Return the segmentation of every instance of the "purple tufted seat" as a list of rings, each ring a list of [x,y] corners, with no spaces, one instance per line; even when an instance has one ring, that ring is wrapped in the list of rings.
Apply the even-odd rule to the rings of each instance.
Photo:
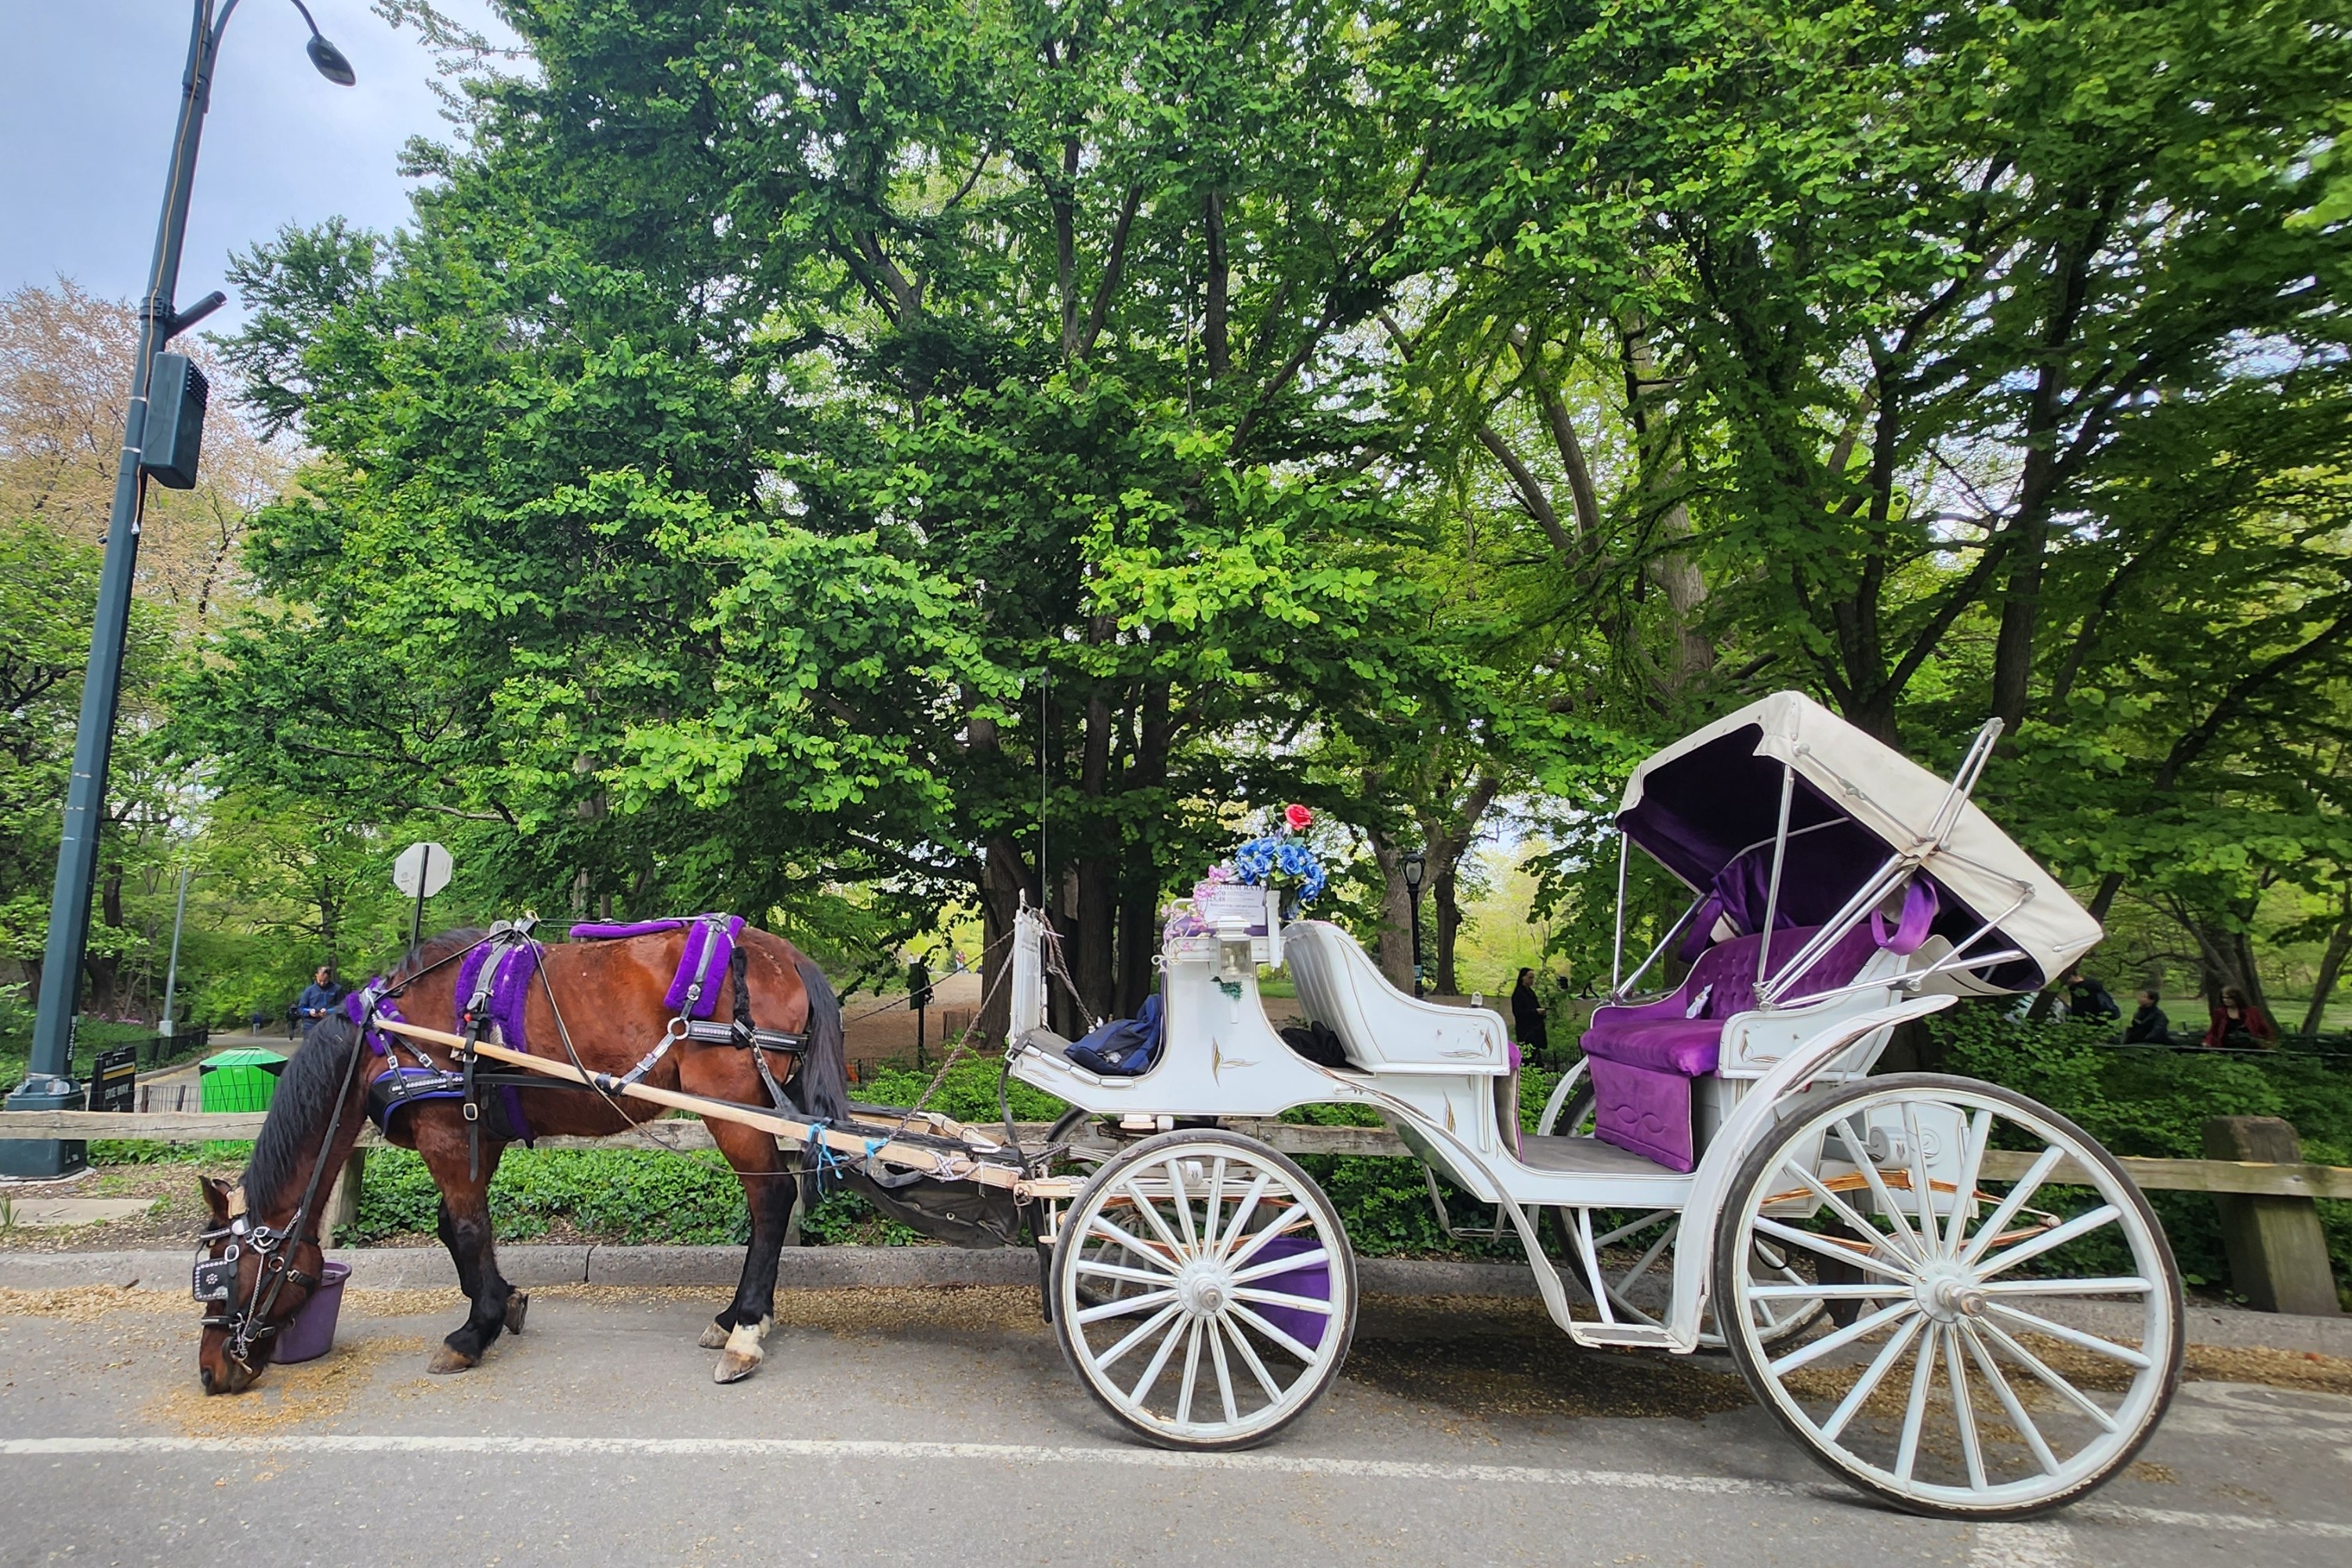
[[[1759,935],[1745,935],[1719,942],[1699,956],[1683,984],[1669,995],[1639,1005],[1599,1008],[1582,1041],[1596,1094],[1596,1136],[1680,1172],[1696,1165],[1691,1113],[1691,1080],[1717,1070],[1725,1022],[1754,1008]],[[1849,984],[1881,944],[1869,921],[1861,921],[1811,966],[1783,1001],[1793,1004]],[[1773,935],[1776,966],[1811,940],[1820,927],[1783,929]]]

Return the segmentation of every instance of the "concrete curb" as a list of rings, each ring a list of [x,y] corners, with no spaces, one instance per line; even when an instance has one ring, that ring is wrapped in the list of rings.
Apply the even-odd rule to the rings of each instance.
[[[778,1281],[786,1289],[966,1285],[1031,1286],[1038,1278],[1036,1255],[1026,1247],[976,1251],[945,1247],[786,1247]],[[504,1246],[499,1252],[500,1268],[513,1283],[525,1287],[576,1283],[731,1289],[739,1279],[743,1251],[739,1246]],[[60,1253],[0,1253],[0,1289],[33,1290],[104,1286],[174,1293],[187,1289],[193,1251],[182,1249]],[[2352,1359],[2352,1316],[2309,1317],[2190,1306],[2183,1313],[2188,1342],[2197,1346],[2311,1352]],[[1494,1262],[1360,1258],[1359,1287],[1368,1294],[1415,1297],[1532,1298],[1538,1294],[1531,1274],[1519,1265]],[[436,1248],[339,1248],[329,1255],[352,1267],[352,1286],[362,1289],[454,1289],[454,1270],[445,1251]],[[2046,1310],[2084,1328],[2117,1332],[2127,1328],[2123,1309],[2095,1302],[2067,1302]]]

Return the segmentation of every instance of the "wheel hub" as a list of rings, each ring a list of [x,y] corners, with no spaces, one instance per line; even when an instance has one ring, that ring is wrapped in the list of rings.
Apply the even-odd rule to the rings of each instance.
[[[1187,1314],[1196,1319],[1214,1317],[1222,1313],[1233,1299],[1234,1286],[1229,1271],[1218,1264],[1196,1260],[1186,1266],[1179,1274],[1175,1289],[1179,1304]]]
[[[1933,1266],[1919,1278],[1914,1291],[1922,1310],[1939,1322],[1948,1323],[1983,1316],[1988,1299],[1973,1271],[1950,1262]]]

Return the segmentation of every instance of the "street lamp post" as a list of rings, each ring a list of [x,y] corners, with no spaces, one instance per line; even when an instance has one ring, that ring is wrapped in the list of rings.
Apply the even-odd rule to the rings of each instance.
[[[142,299],[122,447],[110,516],[40,982],[37,1017],[26,1081],[5,1101],[8,1110],[78,1109],[83,1093],[71,1076],[73,1028],[78,1005],[141,524],[151,380],[156,357],[167,342],[226,301],[215,291],[184,313],[173,308],[192,182],[214,69],[225,29],[239,0],[194,0],[187,63],[148,289]],[[84,1163],[79,1142],[0,1140],[0,1174],[37,1177],[66,1175]],[[293,0],[312,32],[306,51],[320,74],[339,85],[352,85],[356,76],[344,55],[321,35],[302,0]],[[171,482],[193,483],[194,452],[176,452]]]
[[[1423,994],[1421,925],[1419,910],[1419,897],[1425,872],[1425,853],[1421,848],[1406,852],[1402,858],[1402,873],[1408,889],[1410,915],[1410,936],[1412,950],[1412,994],[1417,997]]]

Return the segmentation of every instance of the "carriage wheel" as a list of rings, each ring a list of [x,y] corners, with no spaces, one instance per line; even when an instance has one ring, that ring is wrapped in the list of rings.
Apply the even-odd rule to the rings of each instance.
[[[1268,1438],[1309,1409],[1337,1377],[1353,1335],[1357,1300],[1355,1263],[1337,1210],[1313,1181],[1289,1159],[1256,1141],[1218,1130],[1180,1130],[1147,1139],[1108,1163],[1074,1201],[1062,1222],[1051,1281],[1056,1332],[1066,1357],[1096,1401],[1130,1429],[1163,1447],[1200,1450],[1243,1448]]]
[[[1645,1214],[1594,1211],[1594,1250],[1601,1255],[1601,1280],[1616,1317],[1658,1327],[1662,1319],[1649,1308],[1662,1308],[1670,1281],[1680,1220],[1678,1210]],[[1757,1303],[1758,1329],[1769,1344],[1801,1334],[1820,1316],[1824,1307],[1818,1298],[1771,1299]],[[1592,1136],[1596,1097],[1588,1076],[1548,1109],[1538,1127],[1539,1135]],[[1582,1282],[1584,1276],[1574,1208],[1551,1208],[1545,1214],[1556,1247],[1573,1268],[1570,1278]],[[1801,1283],[1805,1277],[1784,1248],[1759,1242],[1754,1263],[1759,1273],[1776,1276],[1782,1283]],[[1726,1345],[1709,1313],[1702,1319],[1697,1348],[1720,1351]],[[1611,1252],[1633,1260],[1612,1269]]]
[[[1717,1237],[1715,1296],[1752,1304],[1797,1291],[1750,1268],[1754,1243],[1766,1238],[1821,1260],[1820,1280],[1803,1289],[1837,1304],[1840,1327],[1791,1349],[1768,1344],[1753,1331],[1734,1332],[1729,1348],[1759,1400],[1825,1466],[1856,1486],[1915,1512],[1976,1520],[2022,1517],[2079,1500],[2124,1468],[2153,1432],[2179,1381],[2183,1352],[2179,1278],[2163,1234],[2145,1199],[2112,1156],[2068,1120],[2022,1096],[1985,1083],[1938,1075],[1907,1074],[1862,1082],[1832,1093],[1769,1131],[1735,1175]]]

